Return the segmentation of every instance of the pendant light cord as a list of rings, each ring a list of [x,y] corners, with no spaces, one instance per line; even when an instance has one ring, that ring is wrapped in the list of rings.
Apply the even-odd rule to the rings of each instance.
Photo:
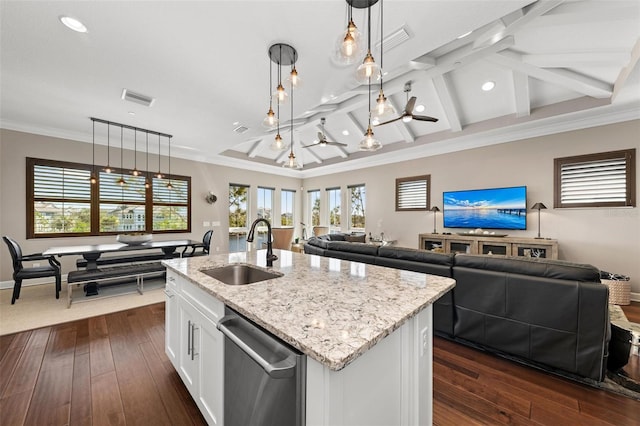
[[[380,68],[380,86],[381,92],[383,89],[383,38],[384,34],[383,29],[383,0],[380,0],[380,18],[381,16],[380,23]]]

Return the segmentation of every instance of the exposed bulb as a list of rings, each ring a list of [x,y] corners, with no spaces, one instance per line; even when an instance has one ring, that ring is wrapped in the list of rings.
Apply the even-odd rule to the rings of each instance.
[[[104,171],[106,172],[104,173],[112,173],[112,168],[111,170],[110,166],[106,166],[108,167],[105,167]]]
[[[285,149],[285,147],[282,139],[279,133],[277,133],[277,134],[274,141],[271,145],[271,149],[273,150],[280,151]]]
[[[297,71],[295,65],[294,65],[287,79],[288,82],[293,85],[294,88],[300,88],[302,85],[302,80],[299,76]]]
[[[286,103],[288,98],[288,95],[285,90],[281,83],[277,85],[276,92],[275,91],[274,95],[279,105],[282,105]]]
[[[291,152],[288,157],[288,161],[283,164],[283,167],[287,168],[296,169],[300,168],[300,166],[296,160],[295,156],[293,152]]]
[[[374,134],[372,130],[370,124],[365,134],[365,138],[360,142],[359,146],[359,150],[364,151],[376,151],[382,148],[382,144],[378,140],[374,138]]]
[[[341,63],[347,65],[353,63],[361,57],[362,51],[361,35],[352,19],[350,19],[347,29],[344,33],[344,36],[341,36],[338,41],[337,52],[337,60]]]
[[[170,181],[168,182],[170,183],[167,183],[166,187],[168,190],[172,190],[173,188],[173,187]]]
[[[140,171],[137,170],[137,168],[134,168],[132,171],[132,175],[134,176],[138,176],[140,175]]]
[[[379,68],[369,50],[362,63],[358,68],[356,74],[356,78],[360,83],[364,84],[368,83],[371,78],[375,76],[379,76]]]
[[[376,101],[376,106],[371,110],[374,126],[385,120],[391,118],[396,115],[395,109],[388,100],[385,96],[382,89],[380,89],[379,95]]]
[[[163,176],[160,171],[155,175],[156,178],[161,179],[163,178]]]
[[[270,106],[269,110],[264,120],[263,121],[263,126],[269,128],[273,128],[277,126],[278,122],[277,118],[271,106]]]
[[[92,173],[90,177],[90,182],[91,184],[95,184],[97,183],[97,179],[95,175]]]
[[[119,177],[121,178],[116,182],[121,186],[124,186],[126,182],[123,177]]]
[[[148,179],[145,179],[145,188],[148,189],[151,187],[150,183]]]

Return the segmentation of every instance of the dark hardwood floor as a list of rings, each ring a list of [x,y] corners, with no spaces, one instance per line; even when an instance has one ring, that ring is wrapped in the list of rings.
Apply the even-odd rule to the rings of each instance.
[[[200,425],[205,422],[164,352],[164,303],[0,337],[0,424],[4,426],[25,425]],[[434,425],[518,424],[557,425],[638,425],[640,420],[640,402],[551,375],[441,339],[434,340]],[[640,303],[631,305],[630,321],[640,321]]]

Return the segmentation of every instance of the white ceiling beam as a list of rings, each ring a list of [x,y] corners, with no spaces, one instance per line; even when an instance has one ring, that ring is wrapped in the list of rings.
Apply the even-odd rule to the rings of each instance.
[[[314,148],[302,148],[302,144],[300,142],[300,149],[303,150],[304,150],[304,154],[307,154],[312,157],[312,158],[315,163],[322,164],[323,160],[314,152],[313,151]]]
[[[517,15],[509,15],[502,20],[496,21],[497,23],[494,27],[490,29],[477,38],[473,44],[473,48],[479,48],[496,43],[506,37],[514,34],[524,26],[528,24],[535,19],[562,4],[565,0],[550,0],[546,1],[538,1],[531,5],[523,8],[525,14],[514,20],[520,12],[520,11],[513,12]]]
[[[614,83],[613,93],[611,98],[612,103],[617,96],[619,92],[624,86],[626,82],[633,70],[637,65],[640,58],[640,39],[638,39],[632,49],[631,57],[627,65],[622,69]]]
[[[462,127],[459,115],[445,76],[441,75],[432,78],[433,83],[440,102],[449,123],[452,132],[461,132]]]
[[[357,129],[359,134],[364,135],[366,131],[366,129],[362,127],[362,125],[357,121],[352,112],[349,112],[345,114],[347,117]]]
[[[621,65],[627,63],[630,58],[629,52],[622,51],[600,50],[594,50],[585,52],[571,53],[537,54],[528,54],[522,55],[523,62],[536,66],[544,68],[561,68],[610,66],[618,64]]]
[[[513,36],[508,36],[493,44],[482,48],[475,49],[469,44],[442,56],[437,59],[437,66],[423,72],[428,76],[432,78],[444,74],[462,66],[472,63],[513,46],[515,42]]]
[[[254,143],[250,149],[247,154],[249,158],[255,158],[257,155],[262,149],[261,145],[264,140],[265,139],[259,139]]]
[[[514,93],[515,99],[516,117],[522,117],[529,116],[531,111],[530,108],[530,88],[528,75],[522,72],[514,71],[513,73]]]
[[[611,85],[595,79],[570,71],[562,69],[553,70],[553,71],[537,67],[523,62],[520,55],[513,52],[504,52],[485,58],[498,65],[524,73],[531,77],[566,88],[575,92],[596,98],[610,98],[613,89]]]

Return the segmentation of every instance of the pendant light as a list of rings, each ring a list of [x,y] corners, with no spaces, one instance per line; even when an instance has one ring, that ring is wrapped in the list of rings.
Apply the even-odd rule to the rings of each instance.
[[[270,146],[271,150],[280,151],[287,149],[280,134],[280,106],[287,100],[289,96],[286,92],[281,82],[282,68],[283,65],[292,65],[292,74],[287,80],[291,87],[290,92],[294,90],[296,82],[300,83],[299,76],[295,70],[295,66],[297,59],[297,53],[294,47],[287,44],[277,43],[270,46],[268,53],[271,62],[276,64],[278,68],[278,86],[274,95],[276,99],[277,116],[275,121],[277,130],[275,138]]]
[[[123,172],[122,174],[123,168],[123,128],[124,127],[120,126],[121,132],[121,138],[120,159],[120,178],[117,182],[120,186],[124,186],[126,182],[123,177]]]
[[[160,153],[161,145],[160,135],[158,132],[158,143],[159,147],[158,154],[158,172],[155,177],[162,180],[163,176],[161,172],[160,162],[161,160],[161,151]]]
[[[287,161],[283,165],[283,167],[293,169],[300,169],[302,166],[298,163],[294,154],[293,148],[294,142],[293,132],[294,114],[294,104],[293,99],[294,89],[293,80],[290,83],[290,89],[291,93],[290,96],[291,100],[290,111],[290,153]],[[293,67],[295,70],[295,59],[291,59],[293,60]]]
[[[133,176],[140,176],[141,172],[137,169],[137,129],[138,128],[134,129],[134,168],[131,172]]]
[[[149,146],[148,137],[149,135],[147,131],[146,133],[146,158],[145,179],[145,188],[148,190],[151,186],[149,178],[149,155],[148,157],[149,151]]]
[[[376,78],[379,74],[380,70],[371,53],[371,6],[369,6],[367,12],[368,38],[367,53],[362,63],[358,68],[356,72],[356,79],[359,83],[364,84],[368,82],[372,78]]]
[[[90,177],[90,182],[92,185],[97,183],[97,178],[95,172],[95,120],[92,119],[92,165]]]
[[[279,132],[280,130],[279,123],[280,125],[280,106],[281,105],[277,104],[277,115],[276,122],[277,132],[274,141],[270,146],[271,149],[275,151],[281,151],[285,149],[287,147],[285,147],[281,136]]]
[[[382,148],[382,144],[378,140],[374,138],[374,134],[372,130],[371,123],[371,79],[369,78],[368,90],[369,102],[369,119],[368,126],[367,130],[365,134],[365,138],[359,143],[359,151],[376,151]]]
[[[383,40],[384,36],[383,25],[384,18],[383,17],[383,0],[380,0],[380,68],[379,72],[380,84],[380,90],[373,112],[373,123],[377,124],[395,116],[396,114],[396,110],[387,99],[384,94],[383,87]]]
[[[263,126],[269,129],[273,129],[278,123],[278,119],[275,114],[272,108],[273,100],[273,96],[271,91],[272,83],[272,63],[270,59],[269,64],[269,109],[265,118],[263,121]]]
[[[168,182],[166,186],[168,190],[172,190],[173,188],[171,181],[171,137],[169,137],[168,140]]]
[[[112,172],[112,170],[110,166],[110,123],[107,123],[107,130],[108,134],[107,143],[108,141],[107,148],[107,165],[104,170],[107,174]]]
[[[338,60],[345,65],[354,63],[358,59],[360,51],[362,50],[361,35],[353,20],[353,4],[348,4],[348,21],[347,28],[344,34],[341,38],[340,45],[338,49]]]
[[[282,48],[283,44],[277,44],[278,49],[279,51],[277,63],[278,65],[278,85],[275,94],[278,105],[283,105],[287,103],[288,97],[289,96],[286,92],[282,83],[281,75],[282,61]],[[272,59],[273,61],[273,56]]]

